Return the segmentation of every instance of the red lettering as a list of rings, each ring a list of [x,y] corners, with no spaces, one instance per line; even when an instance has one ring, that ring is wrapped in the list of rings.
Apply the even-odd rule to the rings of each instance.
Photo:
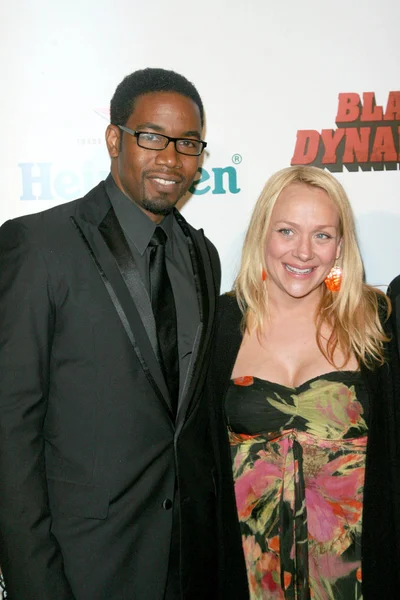
[[[317,156],[319,147],[320,135],[318,131],[314,130],[299,130],[297,133],[296,144],[293,156],[291,160],[291,165],[306,165],[313,162]]]
[[[361,112],[361,116],[360,120],[363,122],[380,121],[383,119],[383,110],[381,106],[376,106],[375,93],[373,92],[364,92],[363,95],[363,107]]]
[[[336,152],[339,144],[343,138],[345,134],[345,129],[338,129],[334,130],[330,129],[323,129],[321,133],[322,140],[324,144],[325,148],[325,152],[322,159],[322,164],[335,164],[337,160]]]
[[[337,114],[335,119],[336,123],[344,123],[356,121],[359,117],[360,111],[360,96],[355,93],[339,93],[338,98],[339,98]]]
[[[371,131],[370,127],[362,127],[358,130],[356,127],[346,128],[345,148],[343,155],[343,163],[354,163],[354,159],[359,163],[364,163],[368,162],[369,146],[369,139]]]
[[[398,160],[393,135],[392,128],[388,126],[384,127],[377,127],[373,146],[370,158],[370,162],[389,162]]]
[[[384,117],[384,120],[391,121],[400,120],[400,91],[393,91],[389,93],[388,100]]]

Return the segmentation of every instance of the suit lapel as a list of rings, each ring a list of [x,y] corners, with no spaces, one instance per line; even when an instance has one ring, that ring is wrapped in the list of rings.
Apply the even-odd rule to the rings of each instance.
[[[175,210],[175,216],[187,238],[195,281],[200,317],[200,324],[194,340],[191,359],[182,392],[177,416],[178,430],[182,425],[187,414],[188,409],[192,410],[202,389],[197,386],[204,362],[213,325],[217,292],[210,258],[204,235],[203,230],[196,231],[188,226],[185,219]]]
[[[151,308],[151,304],[126,240],[104,188],[101,184],[87,195],[87,204],[83,203],[80,213],[72,220],[86,247],[98,271],[145,373],[151,385],[172,416],[169,394],[158,360],[158,349],[154,319]]]
[[[138,311],[142,322],[152,347],[154,353],[159,361],[159,350],[157,340],[156,327],[149,297],[141,278],[135,261],[130,251],[129,247],[118,220],[113,209],[111,207],[106,216],[101,223],[99,227],[100,232],[116,262],[121,275],[128,289]]]

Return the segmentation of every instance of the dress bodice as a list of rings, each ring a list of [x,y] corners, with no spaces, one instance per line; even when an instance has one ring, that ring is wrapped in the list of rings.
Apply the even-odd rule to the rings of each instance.
[[[276,434],[288,428],[306,432],[325,439],[346,439],[366,434],[367,428],[369,407],[367,391],[359,371],[334,371],[314,378],[297,387],[289,387],[250,376],[232,379],[225,401],[225,409],[230,430],[240,434]]]

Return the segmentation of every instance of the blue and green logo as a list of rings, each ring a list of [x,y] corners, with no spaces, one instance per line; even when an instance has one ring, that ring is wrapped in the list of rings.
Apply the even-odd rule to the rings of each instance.
[[[79,171],[68,169],[58,170],[53,163],[47,162],[34,163],[30,161],[18,164],[21,173],[22,191],[20,199],[24,201],[34,201],[38,200],[47,201],[68,201],[82,196],[101,180],[107,178],[108,170],[100,169],[91,162],[85,162]],[[210,169],[200,168],[190,189],[191,193],[196,196],[200,196],[210,193],[215,195],[236,194],[240,192],[240,188],[238,184],[238,172],[236,167],[241,161],[240,155],[234,155],[236,161],[235,166],[230,165],[223,167],[214,167]]]

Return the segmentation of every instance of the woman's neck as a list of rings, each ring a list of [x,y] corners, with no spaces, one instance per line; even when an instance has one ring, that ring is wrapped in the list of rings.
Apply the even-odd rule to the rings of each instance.
[[[290,318],[296,318],[306,317],[314,319],[322,297],[322,290],[318,289],[313,292],[301,298],[295,298],[279,290],[268,290],[268,311],[270,318],[277,317],[282,317],[285,313],[290,313]]]

